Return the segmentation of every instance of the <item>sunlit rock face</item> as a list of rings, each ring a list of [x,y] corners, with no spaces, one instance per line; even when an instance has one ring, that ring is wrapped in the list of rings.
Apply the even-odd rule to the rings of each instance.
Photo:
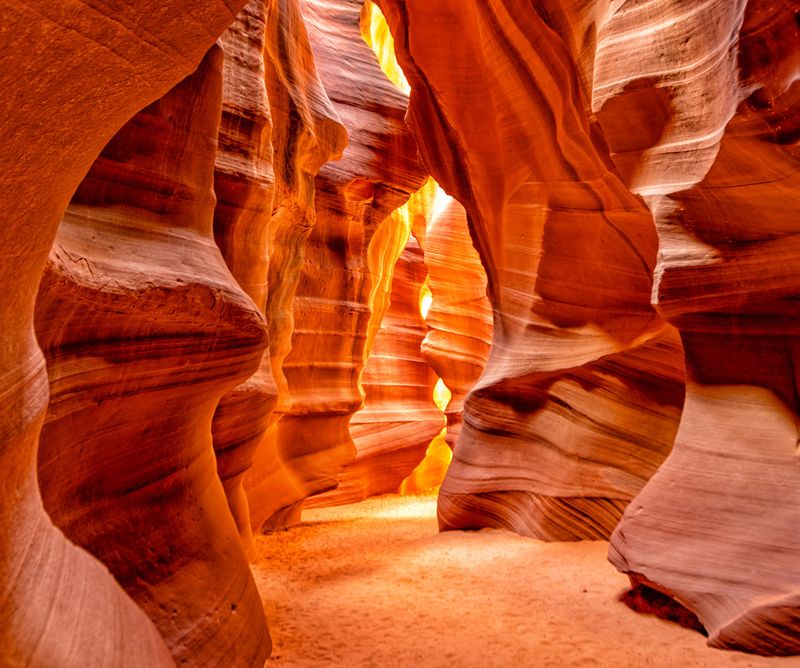
[[[244,475],[244,487],[249,503],[251,527],[256,532],[290,499],[302,498],[301,486],[279,447],[277,425],[292,401],[283,367],[284,361],[291,349],[294,326],[294,299],[304,260],[304,247],[316,219],[314,179],[324,163],[340,158],[347,141],[347,134],[320,80],[298,0],[277,0],[267,5],[265,67],[266,87],[272,119],[273,169],[274,179],[273,210],[267,229],[267,244],[269,263],[266,307],[269,333],[269,361],[277,389],[277,403],[266,433],[255,451],[253,468]]]
[[[699,617],[712,645],[766,653],[791,653],[800,650],[798,551],[797,381],[793,340],[797,287],[793,245],[797,222],[800,41],[795,2],[604,2],[582,3],[492,1],[473,6],[405,0],[383,0],[412,87],[411,118],[431,173],[466,206],[477,247],[486,268],[495,318],[494,344],[484,375],[466,402],[465,423],[439,504],[442,526],[503,525],[546,538],[608,535],[630,498],[650,475],[656,474],[630,506],[612,539],[611,560],[636,581],[663,591]],[[681,367],[677,331],[686,357],[686,401],[672,455],[658,468],[671,443],[681,404]],[[457,47],[433,37],[445,27],[461,36]],[[672,327],[665,327],[648,307],[651,274],[653,304]]]
[[[364,406],[350,420],[350,433],[356,447],[356,458],[338,474],[337,489],[307,500],[306,507],[358,501],[377,494],[398,492],[403,482],[423,460],[430,443],[443,427],[442,412],[432,400],[436,376],[420,353],[420,346],[427,329],[420,311],[420,292],[426,277],[426,269],[418,243],[412,236],[395,266],[391,287],[390,304],[372,344],[362,377],[362,384],[365,394]]]
[[[281,367],[287,383],[287,400],[274,427],[276,463],[271,476],[260,476],[256,484],[264,490],[256,523],[261,528],[277,528],[297,518],[302,501],[311,494],[336,487],[338,471],[356,455],[348,429],[349,419],[362,403],[364,397],[358,383],[370,338],[374,337],[386,306],[391,270],[408,237],[408,224],[388,216],[422,185],[425,176],[418,164],[416,146],[403,120],[408,99],[384,76],[371,49],[363,41],[360,27],[361,1],[331,2],[308,0],[300,3],[321,82],[350,138],[341,160],[325,164],[316,179],[314,196],[315,222],[305,243],[293,307],[294,326],[290,350]]]
[[[681,2],[643,2],[615,13],[598,36],[595,104],[615,160],[634,191],[644,195],[653,213],[661,243],[653,298],[660,312],[679,329],[686,353],[687,401],[672,454],[630,507],[612,539],[610,560],[633,579],[663,591],[698,615],[714,646],[771,654],[800,653],[800,530],[800,460],[798,456],[798,312],[797,235],[800,230],[800,179],[798,141],[800,122],[800,38],[797,2],[709,2],[687,10]],[[647,45],[635,37],[643,16],[652,26]]]
[[[425,244],[425,264],[429,271],[428,282],[431,297],[425,323],[430,327],[421,347],[425,358],[451,391],[452,396],[446,407],[447,427],[446,441],[453,447],[460,432],[464,399],[484,370],[490,349],[492,333],[492,309],[486,293],[486,273],[474,248],[470,237],[465,210],[457,201],[445,196],[434,212],[426,229]]]
[[[195,72],[163,97],[137,114],[110,140],[75,193],[58,231],[36,303],[36,332],[47,359],[51,398],[40,441],[39,479],[46,510],[68,538],[98,557],[156,624],[177,662],[208,666],[259,665],[268,657],[270,644],[262,607],[219,479],[211,439],[211,420],[221,395],[254,374],[266,345],[266,326],[261,313],[233,279],[213,238],[213,182],[221,108],[223,53],[214,46]]]
[[[263,0],[251,0],[219,40],[224,52],[222,111],[214,176],[214,190],[218,201],[214,210],[214,237],[233,276],[262,312],[266,307],[268,271],[267,227],[271,218],[274,178],[272,163],[271,120],[266,90],[264,61],[267,3]],[[222,398],[215,413],[212,427],[219,475],[247,554],[254,554],[248,501],[243,488],[243,477],[250,467],[257,448],[263,444],[277,393],[269,357],[267,353],[262,358],[258,371],[237,388]]]
[[[475,245],[485,269],[494,322],[493,345],[483,374],[464,403],[463,425],[439,502],[440,527],[504,526],[548,540],[609,537],[627,504],[657,468],[672,446],[683,396],[682,365],[678,340],[649,303],[658,241],[649,210],[620,180],[589,109],[590,89],[579,54],[591,49],[584,42],[585,17],[573,17],[558,3],[540,3],[539,10],[513,0],[471,4],[388,0],[380,2],[397,40],[399,60],[412,86],[409,115],[425,164],[444,189],[465,205]],[[459,40],[439,39],[445,30]]]
[[[0,237],[5,253],[0,269],[4,287],[0,300],[3,323],[0,347],[0,495],[0,560],[4,566],[0,571],[0,664],[10,666],[58,667],[97,666],[172,666],[167,649],[152,624],[96,559],[69,543],[44,512],[36,481],[36,451],[39,431],[47,405],[48,387],[44,359],[34,337],[33,312],[39,282],[58,226],[71,197],[104,145],[129,118],[189,74],[243,4],[241,0],[205,3],[144,0],[115,6],[113,11],[83,2],[57,3],[32,0],[22,3],[4,3],[0,30],[5,64],[0,70],[5,108],[0,118],[4,147],[0,161]],[[77,463],[67,454],[63,464],[68,471]]]

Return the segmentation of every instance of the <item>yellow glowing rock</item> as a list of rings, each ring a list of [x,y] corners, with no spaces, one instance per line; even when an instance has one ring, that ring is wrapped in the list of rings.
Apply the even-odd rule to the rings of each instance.
[[[394,40],[382,12],[371,0],[365,0],[362,18],[362,34],[367,45],[371,47],[376,54],[381,68],[392,83],[407,95],[411,93],[411,88],[395,56],[394,45]]]
[[[423,285],[420,291],[419,304],[420,302],[420,312],[424,320],[427,319],[433,300],[433,296],[429,287],[428,287],[427,281]]]

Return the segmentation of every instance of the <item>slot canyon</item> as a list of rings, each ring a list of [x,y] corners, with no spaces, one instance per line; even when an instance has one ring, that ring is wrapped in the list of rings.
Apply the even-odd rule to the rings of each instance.
[[[0,155],[0,313],[0,668],[503,667],[800,666],[800,0],[0,0],[3,151]]]

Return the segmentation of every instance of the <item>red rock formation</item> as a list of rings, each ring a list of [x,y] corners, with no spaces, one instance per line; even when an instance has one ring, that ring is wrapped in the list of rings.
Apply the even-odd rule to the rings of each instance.
[[[197,3],[139,1],[109,8],[83,2],[59,3],[28,0],[22,3],[4,3],[0,34],[4,53],[0,77],[4,94],[4,111],[0,119],[4,148],[0,162],[0,217],[3,221],[0,239],[5,256],[0,271],[4,288],[0,301],[3,323],[0,351],[0,469],[3,481],[0,508],[0,564],[0,664],[14,666],[162,666],[172,662],[152,625],[99,563],[64,539],[43,510],[36,479],[36,447],[48,397],[45,363],[34,337],[33,312],[38,285],[58,225],[71,196],[105,143],[133,114],[189,74],[244,1]]]
[[[424,176],[418,165],[416,147],[403,121],[407,100],[385,77],[360,32],[361,1],[355,0],[334,3],[327,0],[305,0],[303,10],[321,80],[349,135],[349,144],[341,160],[324,166],[317,177],[315,199],[316,221],[304,249],[305,256],[294,304],[294,330],[290,351],[283,364],[290,402],[275,427],[278,463],[271,478],[258,471],[259,485],[269,493],[260,496],[259,507],[270,511],[256,517],[256,526],[279,527],[296,518],[303,500],[310,495],[335,487],[337,473],[356,454],[347,428],[351,416],[364,400],[358,384],[370,331],[376,332],[385,304],[373,301],[382,294],[377,286],[390,280],[391,270],[407,239],[407,227],[386,218],[421,186]]]
[[[336,489],[308,500],[305,507],[351,503],[374,495],[397,492],[403,482],[421,462],[431,441],[443,428],[442,414],[432,399],[436,376],[419,352],[427,328],[420,312],[419,294],[426,277],[426,270],[418,243],[412,236],[395,266],[389,307],[384,316],[371,348],[361,379],[365,395],[364,406],[350,420],[350,434],[356,447],[356,458],[340,472]]]
[[[221,107],[223,54],[214,46],[191,76],[131,119],[106,146],[71,200],[59,230],[36,304],[36,332],[47,359],[51,398],[40,441],[39,476],[45,508],[67,537],[99,558],[156,624],[177,662],[211,666],[260,665],[268,657],[270,644],[262,608],[216,470],[210,423],[220,396],[255,372],[266,344],[266,328],[260,312],[234,281],[213,239],[213,181]]]
[[[419,0],[381,0],[399,47],[399,60],[413,86],[409,115],[425,163],[433,175],[467,210],[475,244],[487,272],[488,292],[494,311],[494,342],[485,372],[465,404],[464,424],[439,501],[440,524],[444,528],[500,525],[551,540],[609,536],[625,506],[657,468],[672,444],[682,397],[680,356],[674,338],[649,304],[657,241],[648,209],[618,180],[586,108],[586,83],[576,65],[580,43],[579,26],[562,20],[559,2],[539,11],[518,0],[492,0],[480,4],[430,3]],[[460,39],[441,40],[444,30]]]
[[[635,582],[655,587],[695,613],[708,631],[710,645],[769,654],[800,653],[800,530],[800,465],[798,458],[797,296],[800,290],[796,268],[800,181],[798,138],[800,123],[800,38],[797,2],[708,2],[686,11],[681,2],[648,3],[615,13],[599,37],[595,102],[615,159],[634,190],[646,196],[657,225],[661,248],[654,295],[659,311],[679,329],[686,353],[687,399],[673,453],[632,504],[613,537],[610,559]],[[647,44],[635,38],[643,15],[652,26]],[[653,118],[660,119],[661,132],[652,132]]]
[[[267,3],[263,0],[251,0],[219,41],[225,52],[222,114],[213,186],[218,200],[214,213],[214,237],[234,278],[262,311],[266,309],[268,264],[267,227],[271,217],[274,176],[272,166],[271,120],[266,89],[264,59]],[[250,556],[254,550],[248,502],[243,487],[243,477],[250,467],[257,448],[263,443],[277,395],[269,355],[264,355],[259,370],[240,386],[223,397],[216,410],[212,427],[219,473],[246,552]]]
[[[453,447],[460,432],[464,399],[484,370],[490,349],[492,332],[492,316],[491,305],[486,295],[486,273],[474,248],[469,233],[465,209],[455,200],[446,197],[440,204],[441,210],[434,213],[427,227],[425,246],[425,264],[429,271],[428,284],[432,301],[425,320],[430,329],[421,347],[425,358],[451,391],[452,396],[446,408],[448,444]]]
[[[3,332],[0,348],[0,534],[0,665],[44,667],[196,665],[260,665],[270,642],[244,552],[254,528],[281,526],[295,516],[307,495],[341,484],[314,503],[393,489],[421,455],[432,379],[415,348],[423,329],[417,313],[418,255],[396,264],[412,222],[387,215],[419,187],[422,175],[403,117],[408,100],[389,85],[359,37],[359,23],[378,53],[392,49],[384,23],[358,0],[252,0],[215,49],[194,69],[246,0],[187,3],[23,2],[3,6],[4,148],[0,173]],[[586,0],[382,1],[413,89],[409,118],[429,170],[461,203],[417,235],[426,252],[434,301],[425,353],[457,394],[448,409],[453,440],[463,402],[464,422],[439,507],[442,528],[500,526],[550,540],[607,537],[634,495],[612,538],[610,559],[640,587],[642,606],[681,606],[681,618],[705,627],[713,646],[771,654],[800,653],[798,382],[796,241],[800,185],[800,38],[797,0]],[[400,488],[428,485],[428,456]],[[493,347],[487,359],[486,287],[494,321]],[[683,349],[686,357],[686,406],[677,430],[684,388]],[[350,425],[361,455],[340,473],[353,452]],[[409,84],[396,67],[389,75],[401,88]]]
[[[314,178],[324,162],[340,157],[346,143],[346,132],[319,79],[303,19],[297,0],[273,2],[267,7],[265,63],[268,98],[273,120],[272,135],[275,183],[273,213],[267,229],[269,262],[267,308],[270,344],[270,363],[278,391],[278,402],[267,432],[256,453],[252,470],[245,475],[244,484],[250,507],[250,522],[257,531],[281,504],[281,499],[293,497],[297,485],[278,448],[276,423],[292,403],[282,365],[290,350],[294,323],[293,304],[304,256],[305,243],[315,222],[314,199]]]

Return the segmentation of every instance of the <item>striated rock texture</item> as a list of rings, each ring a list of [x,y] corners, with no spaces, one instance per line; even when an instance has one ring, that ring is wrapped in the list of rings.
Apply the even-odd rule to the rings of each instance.
[[[442,413],[433,401],[433,390],[437,377],[419,352],[427,328],[420,312],[420,292],[426,277],[426,270],[419,245],[412,236],[394,268],[389,307],[375,336],[361,379],[365,394],[364,407],[350,419],[350,434],[356,447],[356,458],[338,474],[338,487],[334,490],[309,499],[304,507],[350,503],[375,495],[398,492],[403,482],[421,462],[432,439],[441,431],[443,424]]]
[[[643,2],[618,10],[599,34],[594,101],[615,160],[634,191],[644,195],[653,213],[661,242],[654,297],[659,311],[679,329],[686,355],[687,398],[673,452],[630,507],[611,540],[610,560],[636,583],[658,589],[696,614],[714,646],[768,654],[800,653],[800,530],[800,460],[798,456],[798,306],[797,241],[800,230],[800,33],[797,2],[779,2],[707,2],[690,9],[680,2]],[[636,37],[644,19],[652,26],[647,44]],[[649,126],[658,118],[660,132]]]
[[[272,211],[274,177],[272,164],[271,119],[265,81],[266,74],[264,61],[267,3],[263,0],[251,0],[220,40],[224,53],[222,112],[214,176],[214,186],[217,202],[214,212],[214,237],[233,276],[262,312],[266,309],[268,269],[267,234]],[[222,398],[215,413],[212,428],[219,475],[247,554],[252,555],[254,550],[248,501],[243,487],[244,475],[251,465],[256,451],[263,443],[277,395],[269,357],[267,353],[262,358],[258,371],[237,388]]]
[[[294,304],[294,326],[290,351],[281,366],[287,382],[288,402],[275,426],[277,464],[271,477],[258,473],[260,487],[264,488],[255,525],[262,528],[280,527],[297,517],[302,501],[308,496],[335,487],[337,473],[356,455],[348,430],[349,419],[364,399],[358,382],[368,347],[387,305],[385,297],[394,263],[404,247],[410,229],[405,222],[387,217],[423,184],[424,176],[418,164],[415,144],[403,120],[408,99],[387,80],[360,33],[361,1],[304,0],[302,7],[321,80],[350,138],[341,160],[324,165],[315,183],[315,223],[306,242]]]
[[[282,365],[291,348],[294,319],[293,304],[303,262],[305,244],[316,219],[314,204],[314,177],[327,160],[340,158],[347,141],[347,134],[319,79],[302,14],[297,0],[278,0],[267,6],[265,67],[268,98],[273,121],[272,131],[274,184],[273,212],[267,228],[269,264],[267,299],[267,316],[269,328],[269,361],[276,384],[278,400],[267,430],[254,455],[253,468],[244,476],[244,485],[249,503],[251,527],[257,532],[285,498],[293,498],[300,486],[279,448],[277,430],[279,419],[292,403]]]
[[[4,249],[0,273],[4,287],[0,299],[3,324],[0,346],[0,535],[0,664],[7,666],[61,667],[86,666],[164,666],[173,664],[164,644],[148,619],[96,560],[64,539],[44,511],[37,486],[36,453],[39,432],[47,405],[48,387],[45,364],[34,335],[33,316],[36,292],[55,234],[69,200],[105,143],[135,112],[162,95],[196,67],[200,59],[245,2],[236,0],[193,3],[145,0],[109,7],[84,2],[56,3],[30,0],[3,4],[0,34],[3,50],[0,78],[4,92],[0,129],[5,140],[0,162],[0,248]]]
[[[118,581],[155,622],[177,662],[208,666],[261,665],[269,655],[270,643],[261,604],[216,469],[211,437],[211,420],[221,395],[254,374],[267,343],[263,316],[231,276],[213,239],[213,182],[221,108],[223,53],[213,46],[196,71],[159,100],[135,115],[107,144],[74,195],[61,223],[36,303],[36,332],[47,359],[51,398],[40,440],[39,477],[45,508],[67,537],[101,559]]]
[[[661,463],[672,445],[683,397],[682,366],[677,340],[649,303],[658,242],[649,210],[622,183],[610,160],[593,118],[587,113],[590,85],[577,61],[585,48],[580,20],[567,16],[581,8],[556,2],[531,4],[517,0],[495,0],[471,4],[417,0],[380,0],[397,42],[399,60],[412,86],[409,117],[425,163],[434,178],[466,208],[474,243],[485,268],[494,324],[492,348],[483,375],[465,401],[463,427],[438,501],[441,528],[503,526],[545,539],[607,538],[627,505]],[[460,35],[458,40],[441,40],[443,33]]]
[[[429,273],[428,282],[431,298],[426,320],[429,330],[422,344],[422,352],[426,360],[442,379],[452,394],[445,411],[447,422],[446,440],[452,448],[460,432],[464,399],[484,370],[490,349],[492,333],[492,309],[486,293],[486,273],[471,240],[464,208],[455,200],[448,198],[441,203],[441,210],[435,212],[427,226],[425,246],[425,263]]]

